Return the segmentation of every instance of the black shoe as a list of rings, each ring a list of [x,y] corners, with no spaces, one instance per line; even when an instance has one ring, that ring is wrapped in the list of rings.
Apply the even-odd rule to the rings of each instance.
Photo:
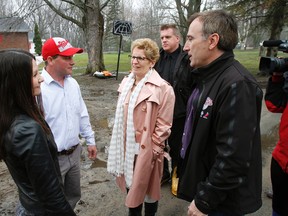
[[[162,185],[170,181],[171,179],[170,173],[163,173],[163,175],[161,181],[161,185]]]

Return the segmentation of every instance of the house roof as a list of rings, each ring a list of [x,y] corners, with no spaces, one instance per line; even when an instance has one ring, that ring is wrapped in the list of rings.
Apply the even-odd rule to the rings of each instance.
[[[29,27],[22,18],[18,17],[0,17],[0,32],[27,32],[29,31]]]

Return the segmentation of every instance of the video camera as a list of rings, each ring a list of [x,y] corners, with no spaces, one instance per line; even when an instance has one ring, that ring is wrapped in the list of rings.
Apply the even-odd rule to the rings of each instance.
[[[273,72],[283,72],[288,71],[288,58],[268,57],[261,57],[260,59],[259,70],[264,73],[272,75]],[[286,40],[266,40],[268,41],[263,41],[263,46],[266,47],[278,47],[278,51],[283,51],[284,53],[288,53],[288,41]]]

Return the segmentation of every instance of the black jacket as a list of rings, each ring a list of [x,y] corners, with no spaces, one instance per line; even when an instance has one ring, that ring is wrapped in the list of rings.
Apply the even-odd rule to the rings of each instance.
[[[5,144],[6,156],[4,160],[18,188],[19,196],[20,201],[24,208],[38,215],[76,215],[67,201],[66,201],[63,190],[63,186],[59,166],[57,156],[57,148],[52,135],[48,136],[46,134],[38,123],[26,115],[18,115],[5,136]]]
[[[181,118],[185,117],[186,113],[186,107],[188,99],[191,93],[192,85],[192,68],[190,65],[189,57],[187,53],[188,52],[183,51],[183,47],[179,45],[179,54],[176,61],[175,66],[173,71],[172,82],[171,84],[174,90],[175,95],[174,118],[174,119]],[[154,67],[157,72],[161,75],[163,72],[163,65],[165,52],[161,47],[160,52],[160,57],[157,63],[156,63]]]
[[[194,200],[198,209],[207,214],[215,211],[232,213],[245,214],[253,212],[261,207],[262,174],[260,124],[261,109],[263,93],[254,78],[239,62],[235,60],[232,52],[225,52],[223,55],[207,66],[193,71],[194,79],[196,83],[196,87],[200,90],[200,95],[197,103],[196,113],[194,116],[192,136],[191,141],[184,157],[178,166],[179,183],[177,197],[190,201]],[[210,102],[205,104],[206,101]]]

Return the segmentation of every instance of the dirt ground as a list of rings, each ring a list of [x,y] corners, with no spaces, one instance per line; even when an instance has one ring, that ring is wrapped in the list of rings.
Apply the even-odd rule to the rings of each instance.
[[[81,87],[82,93],[88,109],[92,126],[95,131],[98,151],[98,159],[93,162],[87,159],[86,148],[83,148],[82,161],[81,177],[82,197],[75,210],[79,216],[121,216],[127,215],[127,209],[124,205],[125,195],[117,187],[112,176],[106,172],[107,146],[109,145],[114,114],[116,106],[117,94],[117,89],[120,82],[125,74],[119,72],[118,81],[116,78],[102,79],[89,76],[80,75],[75,77],[78,81]],[[263,118],[263,129],[266,133],[261,137],[264,139],[263,146],[263,205],[260,210],[250,215],[257,216],[265,216],[271,215],[271,200],[264,195],[264,192],[270,189],[270,181],[269,170],[272,147],[270,143],[274,144],[276,139],[275,135],[279,118],[268,113],[264,107]],[[0,216],[9,216],[14,215],[15,206],[18,201],[17,191],[4,162],[0,162]],[[187,212],[188,202],[179,199],[173,196],[170,192],[170,186],[167,184],[162,187],[162,198],[159,203],[158,216],[184,216]]]

